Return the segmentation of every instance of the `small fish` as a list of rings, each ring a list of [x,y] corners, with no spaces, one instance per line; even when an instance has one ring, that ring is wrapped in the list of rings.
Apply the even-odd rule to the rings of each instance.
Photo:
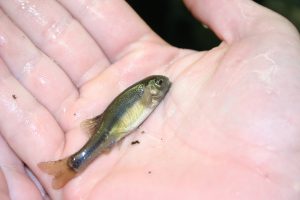
[[[66,158],[57,161],[43,162],[39,163],[38,167],[43,171],[50,175],[54,176],[52,183],[52,187],[55,189],[60,189],[70,180],[85,169],[97,156],[104,152],[106,152],[113,147],[112,146],[130,133],[143,123],[143,122],[160,103],[167,93],[171,85],[171,83],[167,77],[160,75],[152,75],[136,83],[128,88],[115,98],[102,114],[82,122],[82,126],[86,128],[91,135],[90,139],[87,142],[79,151]]]

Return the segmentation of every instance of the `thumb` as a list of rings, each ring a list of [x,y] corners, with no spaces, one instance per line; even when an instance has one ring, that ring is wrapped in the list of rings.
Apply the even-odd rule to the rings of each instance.
[[[252,1],[248,0],[183,0],[188,8],[192,12],[194,16],[200,20],[209,27],[216,33],[218,37],[228,43],[261,33],[278,32],[298,37],[297,31],[290,22],[283,17],[276,13]]]

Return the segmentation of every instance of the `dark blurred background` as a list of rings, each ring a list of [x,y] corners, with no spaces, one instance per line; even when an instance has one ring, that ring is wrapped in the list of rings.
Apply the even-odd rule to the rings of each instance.
[[[206,29],[197,21],[193,17],[187,10],[182,1],[183,0],[126,0],[146,22],[152,29],[168,42],[174,46],[199,50],[207,50],[219,44],[220,42],[212,32],[208,29]],[[265,6],[279,13],[287,18],[300,30],[300,0],[256,0],[256,2]]]

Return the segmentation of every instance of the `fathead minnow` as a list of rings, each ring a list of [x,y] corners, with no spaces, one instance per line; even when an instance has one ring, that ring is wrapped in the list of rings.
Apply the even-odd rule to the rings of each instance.
[[[57,161],[43,162],[39,163],[38,165],[41,170],[49,174],[54,176],[52,187],[55,189],[60,189],[70,180],[75,177],[78,173],[82,171],[100,154],[108,150],[117,142],[126,136],[132,131],[136,129],[150,114],[155,109],[165,96],[171,85],[171,83],[167,77],[160,75],[152,75],[136,83],[128,88],[115,98],[102,114],[90,119],[83,121],[82,125],[86,127],[91,134],[91,138],[87,142],[79,151],[68,157]]]

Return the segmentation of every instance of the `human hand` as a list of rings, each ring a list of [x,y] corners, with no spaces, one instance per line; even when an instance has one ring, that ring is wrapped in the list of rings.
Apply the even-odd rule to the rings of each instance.
[[[0,100],[1,164],[0,183],[2,194],[12,198],[37,199],[42,197],[24,170],[23,162],[34,172],[52,199],[164,199],[273,199],[299,199],[300,183],[299,156],[300,140],[299,131],[300,101],[299,35],[292,25],[282,17],[250,1],[185,0],[192,13],[213,30],[223,42],[216,48],[203,52],[179,49],[168,45],[147,27],[127,5],[125,1],[92,1],[88,4],[77,1],[36,1],[0,1],[1,7],[6,14],[1,13],[0,40]],[[114,97],[131,84],[151,74],[163,74],[168,76],[174,84],[164,101],[136,132],[127,137],[119,148],[115,148],[108,154],[100,156],[81,174],[60,190],[52,190],[51,177],[39,170],[36,163],[66,157],[80,148],[89,137],[79,127],[81,121],[101,113]],[[140,140],[140,145],[129,145],[132,140]]]

